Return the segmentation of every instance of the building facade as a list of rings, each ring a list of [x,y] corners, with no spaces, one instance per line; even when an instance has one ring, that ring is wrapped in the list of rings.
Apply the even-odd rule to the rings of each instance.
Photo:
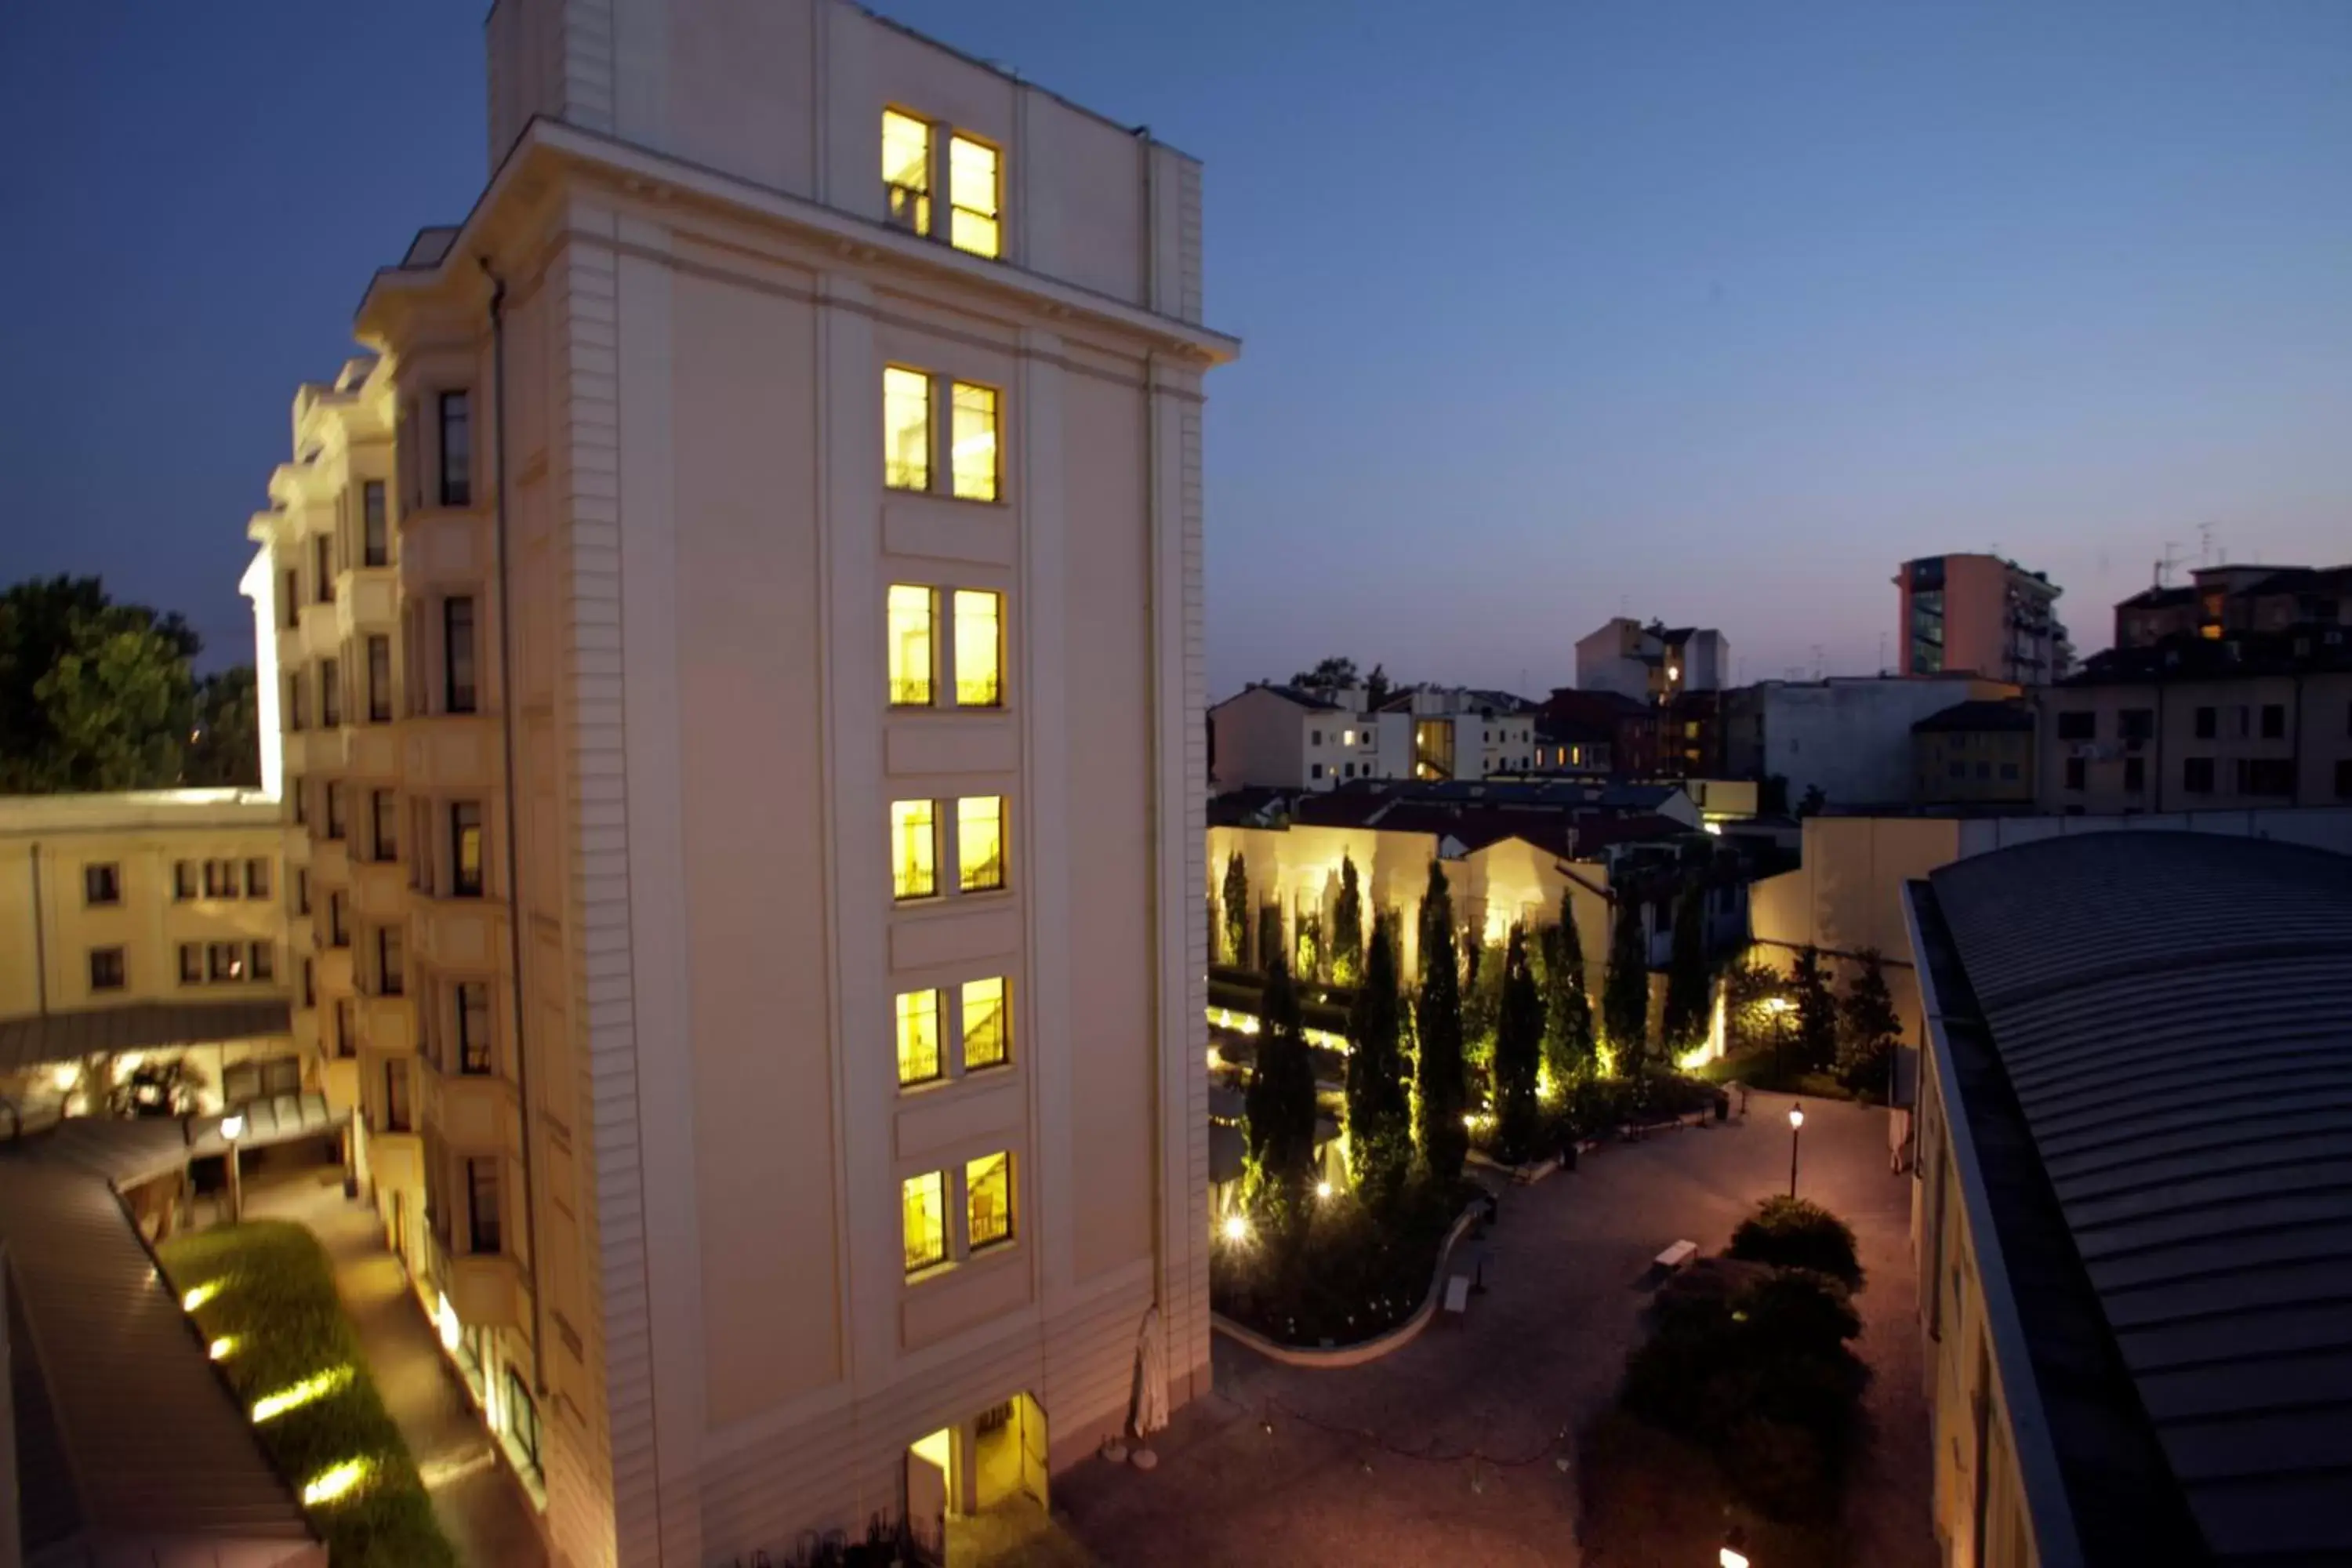
[[[2038,694],[2038,805],[2045,812],[2096,814],[2352,805],[2352,662],[2332,668],[2294,668],[2274,666],[2155,670],[2106,664]]]
[[[955,1518],[1045,1489],[1125,1421],[1148,1317],[1171,1404],[1207,1387],[1204,941],[1191,902],[1202,873],[1200,427],[1202,374],[1237,347],[1202,324],[1199,166],[1179,153],[839,1],[499,0],[489,22],[493,180],[462,228],[429,230],[368,289],[357,330],[375,356],[297,399],[295,450],[254,529],[292,598],[281,611],[290,863],[308,875],[316,1005],[296,1012],[361,1117],[362,1174],[562,1564],[698,1563],[789,1552],[804,1531],[899,1522],[933,1548]]]
[[[1916,559],[1904,563],[1894,580],[1899,594],[1899,673],[1907,677],[1964,672],[2020,685],[2038,685],[2063,678],[2072,668],[2073,652],[2065,626],[2057,620],[2053,605],[2062,590],[2045,576],[1993,554],[1962,553]]]
[[[1325,791],[1354,778],[1395,776],[1381,768],[1381,731],[1376,720],[1319,692],[1287,686],[1254,685],[1208,710],[1213,731],[1213,789],[1221,790],[1256,786]]]
[[[2032,805],[2035,790],[2034,750],[2035,711],[2027,701],[2019,700],[2004,701],[1964,701],[1928,716],[1911,726],[1914,763],[1913,804],[1920,805]]]
[[[1691,627],[1670,628],[1656,621],[1646,625],[1621,616],[1577,641],[1577,689],[1591,691],[1609,691],[1654,706],[1669,704],[1683,693],[1718,691],[1729,682],[1729,644],[1717,630]]]
[[[1785,778],[1787,797],[1792,808],[1814,789],[1833,807],[1907,804],[1915,783],[1912,725],[1960,701],[2011,700],[2018,689],[2001,682],[1958,675],[1919,678],[1833,678],[1813,682],[1763,682],[1748,689],[1760,775]]]

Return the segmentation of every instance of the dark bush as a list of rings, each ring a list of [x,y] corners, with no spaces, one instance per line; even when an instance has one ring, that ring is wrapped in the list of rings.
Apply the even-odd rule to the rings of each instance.
[[[1282,1343],[1301,1346],[1351,1343],[1375,1337],[1413,1315],[1427,1298],[1444,1237],[1478,1188],[1466,1181],[1440,1191],[1418,1182],[1406,1188],[1385,1216],[1374,1216],[1348,1192],[1316,1203],[1307,1228],[1294,1242],[1262,1233],[1239,1245],[1221,1241],[1212,1255],[1212,1304],[1216,1311]]]
[[[1760,1203],[1757,1214],[1743,1222],[1733,1234],[1728,1252],[1732,1258],[1796,1268],[1811,1269],[1837,1279],[1849,1289],[1860,1289],[1864,1278],[1852,1229],[1834,1214],[1808,1201],[1778,1194]]]

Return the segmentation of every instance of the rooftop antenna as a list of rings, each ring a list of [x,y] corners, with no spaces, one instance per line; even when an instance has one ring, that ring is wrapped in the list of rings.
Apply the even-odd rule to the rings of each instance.
[[[2160,588],[2168,585],[2168,580],[2179,562],[2180,548],[2176,542],[2168,541],[2164,542],[2162,556],[2156,564],[2155,585]]]

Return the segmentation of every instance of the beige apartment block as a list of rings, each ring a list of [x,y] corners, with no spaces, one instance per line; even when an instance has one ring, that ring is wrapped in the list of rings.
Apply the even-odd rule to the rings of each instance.
[[[1238,344],[1202,325],[1199,165],[1178,152],[837,0],[499,0],[488,24],[493,177],[461,227],[428,230],[368,288],[356,330],[373,354],[297,398],[295,450],[253,528],[278,584],[289,862],[310,900],[299,1020],[358,1115],[361,1174],[562,1564],[694,1564],[789,1552],[804,1532],[903,1520],[928,1543],[976,1510],[1043,1507],[1053,1476],[1125,1426],[1140,1362],[1179,1405],[1208,1387],[1201,551],[1201,383]]]

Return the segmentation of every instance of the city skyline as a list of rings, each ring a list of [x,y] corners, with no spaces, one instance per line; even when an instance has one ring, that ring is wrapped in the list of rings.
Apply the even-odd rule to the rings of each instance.
[[[1403,679],[1540,689],[1571,680],[1573,639],[1616,613],[1723,629],[1740,680],[1895,664],[1895,565],[1915,555],[1995,549],[2052,576],[2083,651],[2106,644],[2111,604],[2145,584],[2168,545],[2192,565],[2206,542],[2232,560],[2327,563],[2352,492],[2332,437],[2352,413],[2352,303],[2330,285],[2352,243],[2352,208],[2326,161],[2352,139],[2352,105],[2329,99],[2330,70],[2352,50],[2352,16],[2311,6],[2228,16],[2195,7],[2099,7],[1992,24],[1837,5],[1788,17],[1487,15],[1479,29],[1432,26],[1409,11],[1351,12],[1345,27],[1221,6],[1163,16],[1047,5],[987,17],[909,0],[889,16],[1136,122],[1207,162],[1214,314],[1252,343],[1210,400],[1207,587],[1212,695],[1340,653]],[[0,21],[8,129],[58,142],[57,157],[18,169],[8,201],[54,230],[0,263],[16,298],[51,302],[12,324],[4,456],[19,482],[13,574],[102,572],[117,594],[185,613],[216,664],[246,658],[236,522],[262,502],[256,466],[282,444],[285,385],[330,374],[348,348],[353,279],[397,256],[418,218],[457,219],[484,175],[479,7],[316,16],[287,6],[113,30],[72,11]],[[368,112],[364,80],[394,80],[438,112],[394,121]],[[1390,105],[1391,133],[1367,134],[1363,104]],[[142,462],[113,466],[136,429]]]

